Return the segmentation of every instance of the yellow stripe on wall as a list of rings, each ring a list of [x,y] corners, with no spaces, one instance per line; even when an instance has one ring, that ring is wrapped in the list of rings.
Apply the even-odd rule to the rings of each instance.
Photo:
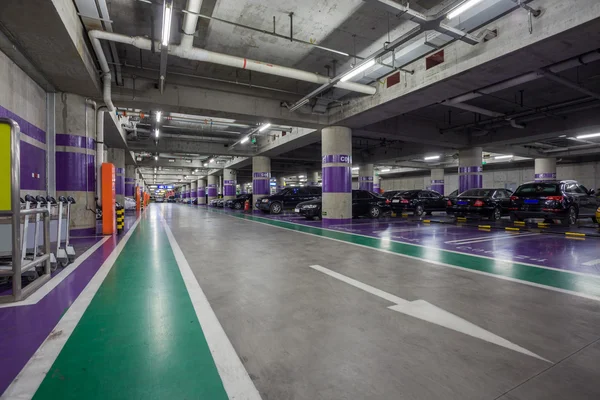
[[[0,123],[0,210],[7,211],[11,210],[11,126],[4,123]]]

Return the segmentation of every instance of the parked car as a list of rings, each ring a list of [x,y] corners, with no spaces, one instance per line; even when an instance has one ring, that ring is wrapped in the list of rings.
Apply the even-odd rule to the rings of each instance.
[[[163,203],[165,200],[164,196],[156,196],[156,198],[155,202],[158,203]]]
[[[224,207],[225,201],[225,200],[221,198],[217,200],[216,205],[217,207],[222,208]]]
[[[247,200],[251,202],[252,204],[252,195],[250,194],[239,194],[235,199],[227,200],[225,204],[227,207],[239,210],[244,208],[244,205]]]
[[[211,201],[210,199],[209,206],[216,207],[218,202],[221,199],[212,199]]]
[[[167,199],[167,203],[176,203],[176,201],[175,196],[169,196]]]
[[[509,210],[511,202],[510,197],[513,193],[509,190],[500,188],[482,188],[478,189],[471,189],[464,192],[454,198],[447,200],[447,213],[457,216],[477,215],[477,216],[490,218],[492,220],[499,220],[503,216],[509,215]]]
[[[429,215],[434,211],[446,211],[447,203],[443,196],[437,192],[429,190],[410,190],[397,194],[391,201],[391,207],[396,212],[412,211],[417,216],[421,216],[425,213]]]
[[[599,224],[600,224],[600,206],[599,206],[596,211],[595,215],[594,219],[595,217],[595,222]]]
[[[391,213],[390,200],[379,194],[364,190],[352,190],[352,211],[353,217],[367,216],[371,218],[378,218],[383,215]],[[322,199],[319,198],[314,200],[303,202],[297,205],[295,212],[309,219],[313,219],[315,217],[322,218]]]
[[[587,217],[594,219],[599,203],[594,190],[589,190],[574,180],[563,180],[561,181],[539,182],[531,182],[519,186],[511,198],[510,212],[511,220],[523,220],[527,218],[543,218],[547,220],[559,220],[566,225],[575,224],[578,218]]]
[[[398,194],[401,193],[405,192],[407,190],[391,190],[383,193],[382,195],[388,199],[392,200],[391,199]]]
[[[309,186],[305,187],[294,187],[286,188],[273,195],[261,198],[256,204],[256,208],[266,213],[279,214],[286,209],[294,209],[299,203],[315,199],[321,197],[322,192],[322,188],[318,186]]]

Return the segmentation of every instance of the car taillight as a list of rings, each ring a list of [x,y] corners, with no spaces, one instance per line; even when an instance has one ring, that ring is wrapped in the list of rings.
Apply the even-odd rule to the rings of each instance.
[[[405,199],[403,199],[402,198],[401,203],[406,204],[410,203],[409,202],[409,200]]]
[[[519,199],[519,197],[517,196],[511,196],[510,199],[511,201],[515,201]]]
[[[563,196],[548,196],[547,195],[546,200],[558,201],[562,202],[563,200]]]
[[[386,199],[385,204],[388,205],[392,202],[388,199]]]
[[[452,206],[452,201],[448,200],[447,203],[448,206]]]
[[[484,206],[484,202],[480,200],[476,200],[473,205],[473,206],[477,207],[481,207]]]

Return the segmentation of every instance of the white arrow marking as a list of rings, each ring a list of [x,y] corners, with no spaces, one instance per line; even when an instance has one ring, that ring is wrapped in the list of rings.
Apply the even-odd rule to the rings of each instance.
[[[318,265],[312,265],[311,268],[335,278],[355,287],[384,299],[396,305],[387,308],[395,311],[471,336],[544,361],[552,364],[552,362],[528,350],[513,343],[478,326],[462,318],[444,310],[424,300],[409,301],[396,296],[336,272]]]

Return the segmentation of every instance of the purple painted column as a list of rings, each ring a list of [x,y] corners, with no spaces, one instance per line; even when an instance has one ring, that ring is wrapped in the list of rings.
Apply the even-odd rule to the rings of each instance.
[[[362,190],[373,191],[373,176],[359,176],[359,190]]]
[[[117,195],[124,195],[125,193],[125,187],[124,168],[116,168],[115,185],[116,196]]]
[[[548,181],[552,181],[557,179],[556,168],[556,158],[537,158],[534,162],[535,181],[539,182]]]
[[[212,200],[217,198],[217,177],[213,175],[209,175],[208,178],[207,192],[208,202]]]
[[[226,197],[234,197],[236,194],[236,181],[234,180],[224,180],[223,183],[224,187],[223,192],[223,196]]]
[[[253,173],[253,180],[252,184],[253,190],[253,209],[257,209],[255,206],[262,198],[268,196],[270,192],[271,165],[271,161],[269,157],[260,156],[252,157]]]
[[[483,176],[482,174],[483,170],[483,166],[473,166],[469,167],[459,167],[459,194],[467,190],[477,188],[482,188],[483,184]]]
[[[431,180],[431,190],[435,191],[443,195],[444,194],[445,186],[445,182],[442,178],[441,180]]]
[[[96,234],[96,222],[94,213],[85,210],[87,201],[93,206],[96,187],[95,164],[95,140],[84,136],[71,134],[56,134],[56,196],[73,196],[80,208],[72,210],[71,231],[71,236],[87,236]]]
[[[373,182],[373,192],[378,193],[382,192],[381,191],[380,186],[380,177],[375,174],[374,173]]]
[[[352,217],[352,132],[349,128],[337,126],[322,129],[322,213],[324,224],[350,222]]]

